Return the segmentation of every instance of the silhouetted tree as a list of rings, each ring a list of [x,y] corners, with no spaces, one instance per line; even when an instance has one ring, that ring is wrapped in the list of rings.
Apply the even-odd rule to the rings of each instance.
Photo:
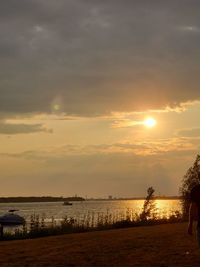
[[[156,210],[155,203],[154,195],[155,189],[154,191],[153,187],[149,187],[147,190],[147,196],[144,202],[142,213],[140,215],[140,219],[143,221],[147,220],[152,217],[152,218],[155,217]]]
[[[188,170],[184,176],[182,181],[182,185],[180,189],[180,191],[182,199],[182,207],[183,217],[185,220],[188,216],[189,208],[189,202],[190,192],[192,188],[196,185],[200,184],[200,155],[197,155],[195,162],[193,164]]]

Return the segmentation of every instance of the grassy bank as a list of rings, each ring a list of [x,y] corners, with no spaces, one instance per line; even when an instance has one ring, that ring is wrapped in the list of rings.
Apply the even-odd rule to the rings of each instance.
[[[115,266],[119,267],[147,266],[149,267],[154,266],[164,267],[177,266],[200,266],[200,253],[196,248],[194,237],[191,237],[186,234],[187,227],[187,223],[177,223],[175,224],[168,224],[145,227],[140,227],[102,231],[64,235],[33,239],[0,242],[0,266],[15,267],[40,267],[44,266],[51,267],[74,267],[91,266],[100,267]]]

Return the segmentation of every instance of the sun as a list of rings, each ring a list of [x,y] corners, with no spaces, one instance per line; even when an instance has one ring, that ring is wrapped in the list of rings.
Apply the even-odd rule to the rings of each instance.
[[[156,121],[154,118],[148,117],[150,118],[145,119],[144,121],[144,125],[149,128],[151,128],[155,126],[157,122]]]

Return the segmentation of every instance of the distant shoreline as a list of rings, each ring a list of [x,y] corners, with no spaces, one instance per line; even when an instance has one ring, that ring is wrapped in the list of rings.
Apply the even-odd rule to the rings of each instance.
[[[45,196],[43,197],[0,197],[0,203],[27,203],[44,202],[56,202],[73,201],[85,201],[85,199],[81,197],[53,197]]]
[[[0,203],[27,203],[46,202],[55,202],[74,201],[110,201],[129,200],[144,200],[145,198],[146,197],[126,198],[91,198],[87,199],[80,197],[52,197],[46,196],[48,197],[43,196],[45,197],[0,197]],[[157,196],[153,199],[158,200],[178,200],[182,198],[179,196]]]
[[[85,199],[88,201],[111,201],[126,200],[145,200],[145,197],[134,197],[132,198],[114,198],[110,199],[106,198],[95,198]],[[181,201],[181,197],[179,196],[169,196],[163,197],[165,196],[159,197],[161,196],[157,196],[153,199],[156,200],[178,200],[180,199]]]

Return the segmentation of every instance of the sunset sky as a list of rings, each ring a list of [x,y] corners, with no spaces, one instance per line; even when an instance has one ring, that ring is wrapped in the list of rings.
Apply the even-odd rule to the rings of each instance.
[[[144,196],[148,187],[153,186],[157,194],[166,195],[178,195],[183,175],[191,165],[200,149],[200,1],[196,0],[111,0],[103,1],[97,0],[1,0],[0,5],[0,169],[0,196],[18,196],[41,195],[64,196],[78,195],[90,197],[121,197]],[[156,123],[150,127],[143,122],[149,118]]]

